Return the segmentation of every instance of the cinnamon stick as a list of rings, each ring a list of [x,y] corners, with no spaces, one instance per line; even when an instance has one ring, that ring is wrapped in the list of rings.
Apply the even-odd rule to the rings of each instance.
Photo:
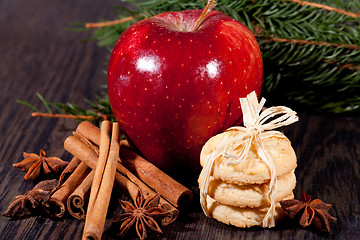
[[[87,212],[87,216],[85,220],[85,224],[83,236],[83,239],[101,239],[102,234],[108,208],[115,178],[117,159],[119,152],[119,140],[120,134],[118,123],[113,123],[111,138],[111,143],[109,143],[109,132],[111,124],[109,121],[104,121],[102,125],[99,152],[99,159],[98,159],[91,188],[90,197]]]
[[[125,161],[122,161],[123,165],[133,173],[141,180],[146,183],[158,193],[166,199],[176,207],[183,206],[187,205],[191,200],[193,196],[191,190],[190,190],[166,174],[154,165],[149,162],[133,151],[125,146],[120,149],[120,159],[123,159]]]
[[[82,121],[78,126],[75,132],[73,132],[73,135],[78,137],[78,138],[82,140],[85,139],[85,141],[91,142],[93,144],[97,146],[99,146],[100,142],[100,129],[92,123],[88,121]],[[121,145],[124,145],[130,147],[129,142],[128,144],[127,140],[121,140]]]
[[[53,217],[61,218],[65,214],[66,208],[66,202],[69,196],[85,178],[89,174],[90,170],[86,164],[81,162],[76,168],[72,174],[67,178],[65,182],[58,187],[56,191],[53,192],[49,200],[45,203],[45,207],[49,214]]]
[[[120,150],[120,157],[124,166],[128,169],[140,179],[152,188],[176,207],[181,206],[188,204],[191,200],[193,196],[191,190],[179,183],[155,166],[137,154],[129,148],[121,147]],[[76,132],[88,139],[95,144],[98,145],[99,143],[100,129],[88,121],[84,121],[77,126]],[[128,142],[127,145],[129,147]]]
[[[91,171],[87,176],[82,182],[74,191],[69,197],[67,201],[67,208],[70,214],[74,217],[79,220],[84,220],[86,215],[85,208],[86,207],[89,196],[92,183],[94,176],[94,171]]]
[[[61,186],[75,170],[77,167],[81,162],[82,161],[75,157],[72,158],[72,159],[66,167],[61,174],[59,178],[58,184],[52,191],[53,194],[57,189],[61,187]]]
[[[87,166],[94,170],[96,169],[96,165],[98,160],[98,154],[89,146],[83,142],[78,138],[74,136],[70,136],[65,139],[64,144],[64,148],[70,153],[78,158],[83,162],[85,162]]]
[[[79,134],[93,143],[98,146],[99,146],[100,142],[100,132],[101,132],[99,128],[90,122],[88,121],[83,121],[77,127],[75,132]]]
[[[117,170],[116,174],[115,181],[117,185],[123,192],[128,193],[133,200],[135,200],[137,193],[139,189],[143,192],[145,196],[152,196],[156,194],[155,192],[123,166],[119,161],[117,164]],[[74,136],[69,136],[64,143],[64,148],[70,153],[77,157],[82,161],[86,163],[90,168],[95,169],[98,160],[98,156],[92,147],[89,146],[76,137]],[[161,224],[164,226],[169,224],[176,220],[179,214],[178,210],[162,197],[160,199],[160,205],[166,210],[171,210],[172,213],[173,214],[162,220]]]
[[[118,186],[121,190],[129,195],[134,202],[136,201],[136,197],[140,189],[146,198],[156,195],[157,193],[134,175],[128,170],[120,163],[118,161],[117,168],[117,172],[121,174],[116,174],[116,182]],[[179,215],[179,211],[175,207],[162,197],[160,195],[160,199],[159,203],[162,208],[172,213],[166,217],[161,220],[161,225],[165,226],[175,221]]]

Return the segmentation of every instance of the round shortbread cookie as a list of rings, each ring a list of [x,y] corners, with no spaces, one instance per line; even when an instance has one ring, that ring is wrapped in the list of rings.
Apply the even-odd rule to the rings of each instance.
[[[262,222],[268,210],[268,207],[252,208],[239,208],[225,205],[221,204],[208,196],[207,199],[207,205],[209,210],[210,216],[223,223],[230,225],[232,225],[243,228],[255,226],[262,226],[263,224]],[[280,203],[275,203],[275,220],[276,224],[279,222],[287,215],[283,209],[281,208]],[[292,195],[287,197],[283,199],[293,199],[293,193]]]
[[[230,184],[218,179],[211,178],[209,184],[209,188],[208,195],[215,200],[223,204],[236,207],[245,207],[256,208],[262,206],[271,206],[267,196],[269,189],[269,182],[261,184],[243,185]],[[296,185],[296,177],[293,171],[291,173],[277,178],[277,188],[276,192],[274,196],[274,201],[278,202],[291,194]]]
[[[259,156],[253,142],[245,160],[237,164],[231,166],[227,165],[227,161],[222,155],[218,156],[214,162],[213,170],[211,175],[216,179],[220,179],[226,182],[241,185],[256,184],[260,184],[270,180],[270,171],[267,165]],[[264,148],[269,154],[274,162],[276,172],[276,176],[281,176],[292,172],[297,166],[295,153],[291,145],[291,143],[285,135],[277,131],[268,131],[260,133],[260,137]],[[223,133],[216,135],[207,141],[201,150],[200,163],[203,166],[213,152],[221,150],[222,152],[226,142],[240,134],[242,134],[247,131],[245,127],[240,129],[230,130]],[[239,152],[243,146],[239,146],[236,150],[235,154]]]

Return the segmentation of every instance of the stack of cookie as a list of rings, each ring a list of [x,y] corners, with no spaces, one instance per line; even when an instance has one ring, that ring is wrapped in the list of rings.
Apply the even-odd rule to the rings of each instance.
[[[264,223],[264,219],[269,210],[271,203],[269,196],[269,189],[271,177],[271,173],[269,167],[259,155],[257,148],[252,141],[245,159],[238,163],[233,165],[228,165],[228,159],[222,154],[213,154],[219,152],[219,148],[223,149],[226,144],[240,134],[246,134],[247,128],[238,127],[215,136],[208,141],[203,147],[200,158],[200,162],[203,167],[210,158],[215,156],[214,162],[210,171],[210,175],[206,198],[207,214],[221,222],[239,227],[249,227],[253,226],[272,227]],[[273,214],[277,223],[285,214],[278,203],[282,200],[293,198],[293,190],[296,184],[296,178],[294,172],[297,165],[296,156],[290,142],[286,136],[277,131],[268,131],[259,134],[263,149],[269,154],[274,164],[275,170],[275,191],[273,191],[272,200],[275,207]],[[231,154],[234,155],[241,153],[244,143],[237,146]],[[204,180],[200,176],[199,185]]]

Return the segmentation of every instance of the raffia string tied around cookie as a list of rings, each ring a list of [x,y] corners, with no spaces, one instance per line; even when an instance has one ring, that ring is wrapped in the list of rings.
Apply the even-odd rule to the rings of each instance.
[[[243,121],[246,131],[240,133],[229,139],[225,139],[217,144],[217,145],[213,152],[207,156],[207,160],[200,174],[200,201],[202,209],[206,216],[210,216],[207,206],[207,199],[210,177],[213,170],[214,163],[217,158],[222,157],[222,161],[226,161],[225,163],[230,166],[243,162],[246,158],[250,150],[252,144],[254,144],[256,151],[260,158],[268,167],[270,172],[270,179],[268,197],[270,203],[270,207],[263,220],[262,227],[275,227],[275,208],[274,195],[277,189],[277,182],[275,165],[273,160],[264,147],[260,135],[262,132],[275,129],[284,126],[289,125],[299,120],[298,119],[296,112],[284,106],[270,107],[261,112],[266,100],[262,98],[259,104],[255,91],[253,91],[245,98],[240,98],[240,102],[243,113]],[[231,127],[226,131],[240,129],[245,129],[242,127]],[[273,134],[277,133],[275,130]],[[242,146],[240,149],[236,149]]]

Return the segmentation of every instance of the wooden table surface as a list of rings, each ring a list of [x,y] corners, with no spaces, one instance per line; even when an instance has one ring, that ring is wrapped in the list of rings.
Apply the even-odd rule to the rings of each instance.
[[[35,119],[30,116],[31,109],[16,102],[17,98],[41,107],[40,100],[35,96],[38,91],[48,100],[55,102],[75,102],[85,107],[84,98],[94,99],[94,94],[99,93],[100,86],[106,83],[106,77],[103,72],[106,67],[106,50],[98,47],[95,42],[80,43],[80,40],[91,36],[91,32],[70,32],[65,29],[70,23],[92,21],[113,16],[114,6],[121,2],[113,0],[102,1],[90,0],[85,1],[61,0],[0,0],[0,7],[0,137],[0,211],[3,212],[14,197],[20,195],[33,188],[34,183],[23,179],[24,173],[11,165],[22,160],[22,152],[38,152],[42,147],[49,155],[61,157],[69,161],[70,155],[63,149],[63,142],[75,128],[77,124],[74,120],[54,119]],[[273,229],[265,230],[258,228],[240,229],[226,225],[205,217],[201,211],[195,182],[192,187],[195,196],[191,206],[183,212],[177,221],[163,229],[163,239],[313,239],[351,239],[360,238],[360,118],[353,116],[334,116],[312,115],[301,113],[299,122],[282,130],[291,140],[298,158],[298,166],[296,170],[297,186],[294,192],[297,198],[302,190],[333,205],[329,212],[339,220],[332,224],[332,232],[328,234],[319,234],[308,229],[299,229],[291,220]],[[81,239],[84,222],[67,217],[61,219],[52,219],[42,216],[37,216],[14,221],[0,215],[0,239]],[[117,201],[113,201],[114,208],[109,212],[103,239],[115,239],[116,229],[112,228],[111,222],[120,212]],[[130,234],[126,238],[136,238]]]

